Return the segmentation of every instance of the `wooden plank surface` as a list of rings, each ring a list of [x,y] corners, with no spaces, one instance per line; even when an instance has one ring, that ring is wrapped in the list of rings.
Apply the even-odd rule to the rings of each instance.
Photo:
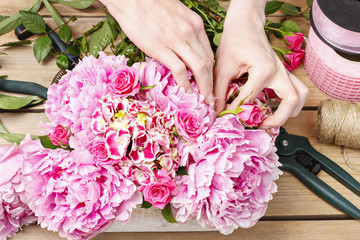
[[[154,240],[166,240],[170,239],[183,240],[237,240],[241,239],[282,240],[328,240],[351,239],[359,239],[360,233],[360,222],[355,220],[320,220],[318,221],[262,221],[250,229],[238,229],[231,234],[227,236],[222,235],[217,232],[146,232],[136,233],[122,232],[112,233],[108,232],[100,234],[92,239],[97,240],[137,240],[141,239]],[[38,226],[26,226],[23,230],[15,235],[12,239],[15,240],[61,240],[57,233],[52,232],[42,229]]]
[[[290,174],[284,173],[278,181],[278,191],[271,202],[264,218],[254,227],[250,229],[240,229],[228,236],[223,236],[216,232],[150,233],[104,233],[96,237],[95,239],[162,239],[249,239],[342,239],[345,235],[347,239],[358,239],[360,231],[359,221],[351,220],[347,216],[326,203],[314,194]],[[0,56],[0,75],[9,75],[9,79],[31,81],[36,82],[47,87],[58,70],[54,59],[47,59],[44,63],[38,64],[33,55],[31,46],[1,49],[9,55]],[[333,160],[357,179],[360,180],[360,173],[349,168],[345,163],[341,147],[328,144],[319,143],[315,137],[316,111],[302,111],[298,117],[290,120],[284,125],[290,133],[307,136],[316,149]],[[41,135],[41,129],[38,125],[39,121],[47,122],[45,114],[41,112],[43,105],[36,109],[21,113],[0,113],[0,119],[11,132],[24,133],[28,132],[35,135]],[[108,231],[139,231],[138,227],[140,222],[145,226],[143,231],[177,231],[176,226],[168,224],[163,220],[159,211],[155,209],[149,210],[137,209],[130,223],[122,227],[116,225]],[[57,4],[54,5],[64,17],[76,15],[80,18],[69,26],[73,29],[73,35],[77,37],[104,18],[104,7],[97,1],[90,9],[80,11]],[[305,106],[310,107],[315,107],[319,105],[320,101],[328,98],[314,86],[307,76],[302,66],[293,73],[304,82],[310,88],[310,95]],[[18,240],[23,239],[60,239],[57,234],[42,229],[38,226],[34,225],[25,228],[12,239]],[[0,4],[0,15],[8,16],[20,9],[32,4],[35,0],[2,0]],[[360,198],[351,192],[325,173],[321,172],[318,176],[329,184],[341,194],[356,205],[360,207]],[[303,18],[295,18],[301,29],[307,35],[309,27],[309,22]],[[358,168],[360,166],[360,162],[356,163],[360,150],[349,149],[348,154]],[[9,33],[0,37],[0,44],[10,41],[17,41],[13,33]],[[191,223],[181,229],[188,231],[200,231],[201,229],[197,224]],[[43,8],[40,12],[45,17],[48,24],[54,26],[53,20],[48,17],[47,10]],[[290,0],[286,2],[294,3],[305,9],[306,1]],[[271,21],[280,21],[282,17],[280,12],[271,17]],[[272,44],[276,46],[284,46],[281,40],[273,39]],[[4,140],[0,140],[0,144],[6,144]]]

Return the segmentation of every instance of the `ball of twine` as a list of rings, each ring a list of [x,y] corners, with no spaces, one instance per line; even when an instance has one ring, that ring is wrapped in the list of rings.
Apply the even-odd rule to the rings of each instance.
[[[331,99],[321,101],[318,113],[316,134],[319,141],[327,143],[332,143],[343,146],[355,148],[360,148],[360,126],[359,122],[360,118],[360,102],[349,102]]]

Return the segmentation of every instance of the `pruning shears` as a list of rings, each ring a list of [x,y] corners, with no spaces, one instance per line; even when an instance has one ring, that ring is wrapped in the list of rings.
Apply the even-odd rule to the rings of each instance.
[[[281,126],[280,133],[275,142],[279,159],[282,164],[281,169],[291,173],[301,181],[305,185],[316,194],[331,205],[356,219],[360,219],[360,210],[322,180],[316,176],[321,170],[323,170],[357,195],[360,196],[360,183],[334,162],[314,149],[306,137],[294,135],[287,133],[285,129]]]
[[[0,77],[0,91],[19,93],[27,94],[36,95],[44,99],[47,99],[47,88],[43,86],[36,83],[23,81],[7,80]],[[46,25],[46,30],[52,42],[53,47],[57,52],[61,52],[67,57],[69,62],[68,69],[72,70],[79,61],[79,57],[68,52],[67,46],[59,37],[50,27]],[[21,25],[16,28],[15,32],[19,40],[23,40],[32,35],[33,34],[25,29],[23,25]],[[66,71],[62,68],[54,78],[53,82],[57,82],[60,78]]]

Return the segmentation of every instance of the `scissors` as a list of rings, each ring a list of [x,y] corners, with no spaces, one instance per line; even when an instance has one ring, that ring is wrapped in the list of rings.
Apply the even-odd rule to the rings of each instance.
[[[360,183],[334,162],[314,149],[307,138],[302,136],[293,135],[286,132],[285,128],[281,127],[280,129],[280,133],[275,142],[279,159],[282,164],[280,169],[291,173],[301,181],[305,185],[316,194],[324,200],[338,209],[357,219],[360,219],[360,210],[322,180],[316,176],[321,170],[323,170],[357,195],[360,196]]]
[[[21,93],[26,94],[36,95],[44,99],[47,99],[47,88],[43,86],[36,83],[23,81],[7,80],[0,77],[0,90],[7,92]],[[48,35],[52,42],[53,48],[58,52],[62,52],[68,59],[69,63],[68,70],[72,70],[79,61],[79,57],[72,54],[68,52],[67,46],[51,28],[46,24],[46,30],[49,34]],[[23,25],[19,25],[15,30],[15,34],[16,34],[19,40],[23,40],[32,35],[32,33],[26,30]],[[67,72],[62,68],[56,75],[52,81],[57,83],[61,76]]]

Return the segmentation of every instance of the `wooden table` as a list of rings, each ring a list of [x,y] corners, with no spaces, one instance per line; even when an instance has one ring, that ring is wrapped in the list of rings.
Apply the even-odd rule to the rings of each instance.
[[[195,224],[190,224],[182,228],[166,224],[157,210],[136,210],[130,224],[116,229],[123,232],[107,232],[99,235],[94,239],[189,239],[311,239],[360,239],[360,222],[339,211],[319,198],[309,190],[293,176],[285,172],[277,182],[278,186],[278,191],[270,203],[266,214],[255,227],[248,229],[239,229],[229,236],[224,236],[216,232],[203,231]],[[345,164],[341,147],[318,142],[315,136],[316,110],[305,110],[309,109],[315,109],[326,96],[311,83],[302,66],[293,73],[302,80],[310,89],[310,95],[305,105],[307,108],[301,112],[297,118],[291,119],[284,125],[290,133],[307,136],[316,149],[333,160],[357,179],[360,180],[360,174],[351,169]],[[8,54],[0,56],[0,75],[8,75],[10,79],[36,82],[48,87],[53,77],[58,70],[54,59],[47,59],[44,63],[38,64],[33,55],[31,46],[14,48],[0,49]],[[43,105],[32,109],[22,110],[18,112],[0,112],[0,119],[11,132],[18,133],[27,133],[39,135],[41,128],[37,125],[39,121],[48,121],[43,111]],[[79,36],[84,31],[104,18],[104,7],[97,1],[90,9],[80,11],[59,5],[54,5],[64,17],[77,16],[78,20],[70,25],[75,36]],[[42,229],[36,225],[26,227],[12,238],[16,240],[24,239],[28,240],[59,239],[58,234]],[[0,4],[0,15],[8,16],[27,6],[32,4],[35,0],[2,0]],[[318,176],[329,184],[358,207],[360,207],[360,198],[351,192],[325,173],[321,172]],[[310,26],[308,20],[299,17],[295,19],[306,36]],[[360,166],[358,157],[360,150],[349,149],[348,154],[353,161],[359,163],[354,165]],[[17,41],[13,33],[9,33],[0,37],[0,44],[11,41]],[[55,26],[46,9],[41,9],[40,14],[44,16],[49,26]],[[305,1],[287,0],[303,7],[307,6]],[[272,15],[271,20],[280,21],[281,15]],[[275,38],[273,45],[277,46],[283,44]],[[0,144],[6,144],[4,140],[0,140]],[[186,232],[172,232],[181,230],[186,230]]]

